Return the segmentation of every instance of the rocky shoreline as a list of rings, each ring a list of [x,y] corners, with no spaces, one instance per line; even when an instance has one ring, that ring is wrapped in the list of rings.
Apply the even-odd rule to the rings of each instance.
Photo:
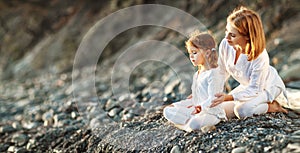
[[[254,116],[243,120],[233,119],[228,122],[223,122],[217,125],[215,129],[207,132],[199,131],[188,133],[177,129],[168,122],[162,115],[162,110],[163,106],[177,100],[176,97],[182,97],[179,91],[176,83],[176,79],[172,80],[168,83],[172,91],[178,91],[169,93],[165,90],[163,94],[155,96],[154,87],[153,85],[150,91],[148,86],[140,89],[154,92],[149,95],[146,91],[139,93],[132,92],[135,97],[141,101],[131,101],[125,98],[115,97],[110,98],[104,97],[112,94],[110,90],[103,91],[104,87],[96,80],[97,90],[101,91],[101,97],[77,98],[77,101],[70,92],[71,82],[72,78],[70,73],[66,73],[58,76],[52,75],[47,75],[31,79],[27,79],[22,82],[12,82],[1,84],[1,95],[6,95],[6,97],[1,97],[1,106],[0,113],[1,117],[0,132],[0,152],[200,152],[295,152],[300,151],[300,127],[299,112],[290,110],[288,114],[277,113]],[[292,99],[295,106],[299,103],[298,99]]]
[[[300,122],[296,120],[299,116],[291,113],[287,115],[279,114],[270,114],[252,117],[244,120],[240,120],[234,119],[228,122],[218,124],[215,130],[208,132],[203,132],[197,131],[189,133],[184,132],[175,128],[171,125],[167,123],[160,113],[152,114],[138,121],[111,126],[104,128],[100,128],[95,131],[98,141],[97,151],[114,152],[187,152],[253,152],[288,152],[299,151],[299,130]],[[107,134],[103,134],[103,131],[112,131]]]

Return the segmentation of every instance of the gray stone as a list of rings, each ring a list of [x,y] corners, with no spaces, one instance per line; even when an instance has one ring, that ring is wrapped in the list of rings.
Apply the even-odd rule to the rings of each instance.
[[[114,116],[118,115],[118,114],[121,110],[122,109],[117,107],[112,109],[111,109],[108,114],[110,117],[114,117]]]
[[[122,120],[128,121],[132,119],[134,116],[134,114],[132,113],[126,113],[128,114],[124,114],[122,117]]]
[[[54,118],[54,125],[57,125],[59,122],[60,121],[70,118],[69,117],[68,115],[64,113],[59,113],[61,114],[55,114],[53,118]]]
[[[32,148],[36,147],[36,140],[34,139],[29,139],[28,144],[27,142],[26,148],[27,150],[31,150]]]
[[[246,151],[246,147],[237,147],[239,148],[234,148],[231,153],[245,153]]]
[[[20,122],[16,121],[12,123],[12,127],[17,130],[21,130],[22,128],[22,124],[21,126]]]
[[[216,127],[214,126],[205,126],[201,128],[201,131],[204,133],[206,133],[210,131],[216,130]]]
[[[287,80],[299,80],[300,78],[300,63],[293,65],[280,72],[280,77],[281,75],[282,79]]]
[[[106,102],[105,109],[106,111],[110,110],[114,107],[118,106],[117,102],[111,99],[110,99]]]
[[[53,125],[54,121],[53,116],[54,116],[54,112],[52,109],[46,112],[42,115],[42,118],[44,122],[44,126],[46,126]]]
[[[26,144],[28,140],[29,139],[27,135],[23,134],[16,133],[18,134],[14,134],[12,138],[12,142],[16,143],[18,146],[22,146]]]
[[[10,125],[3,125],[5,126],[1,126],[0,129],[0,133],[10,133],[15,131],[17,130]]]
[[[0,152],[4,152],[8,150],[9,146],[10,145],[6,144],[0,143]]]
[[[172,147],[172,149],[171,149],[170,153],[181,153],[179,146],[175,145],[177,146]]]
[[[175,88],[179,86],[180,85],[180,81],[179,80],[175,80],[173,81],[168,84],[167,85],[165,88],[164,92],[165,94],[169,94],[173,92],[175,92]]]
[[[297,153],[300,152],[300,143],[289,143],[286,148],[290,151],[288,152],[293,152]]]
[[[300,130],[296,131],[291,134],[296,135],[300,135]]]
[[[9,152],[16,152],[17,150],[18,149],[14,146],[8,146],[10,147],[6,150]]]
[[[71,114],[71,118],[73,119],[77,119],[75,118],[79,116],[79,113],[76,111],[72,111]]]
[[[300,135],[293,135],[289,137],[289,138],[291,142],[300,143]]]
[[[22,126],[27,129],[29,129],[36,128],[39,124],[36,122],[25,122],[21,124],[23,125]]]

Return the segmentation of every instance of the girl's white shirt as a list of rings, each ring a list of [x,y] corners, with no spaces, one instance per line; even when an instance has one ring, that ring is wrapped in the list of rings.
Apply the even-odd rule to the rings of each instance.
[[[192,91],[192,101],[195,107],[196,106],[201,105],[202,109],[208,108],[211,104],[211,101],[215,99],[215,94],[218,93],[223,92],[224,82],[223,78],[220,73],[220,71],[218,68],[214,68],[205,71],[199,72],[201,73],[196,72],[193,77],[193,82],[191,87]]]
[[[239,101],[247,101],[257,96],[261,91],[267,91],[268,95],[268,100],[272,101],[276,98],[273,92],[275,88],[279,87],[286,97],[286,91],[285,86],[282,80],[278,74],[275,68],[271,67],[269,63],[269,57],[267,52],[265,49],[254,61],[247,61],[247,54],[240,54],[239,58],[237,59],[236,64],[234,64],[236,53],[235,49],[229,45],[225,37],[220,44],[219,49],[219,60],[218,62],[221,75],[224,77],[223,80],[227,80],[231,76],[245,89],[243,90],[232,94],[234,100]]]

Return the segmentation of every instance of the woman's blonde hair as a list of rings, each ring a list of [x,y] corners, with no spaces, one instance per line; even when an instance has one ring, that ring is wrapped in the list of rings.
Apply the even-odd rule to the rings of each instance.
[[[197,30],[192,33],[190,37],[186,42],[186,47],[188,46],[192,46],[196,48],[205,50],[210,50],[206,57],[206,61],[207,63],[210,68],[216,68],[218,65],[218,57],[217,52],[215,48],[216,44],[214,39],[212,35],[206,32],[200,32]]]
[[[261,19],[259,15],[254,11],[245,7],[242,6],[236,9],[228,16],[227,21],[229,23],[235,28],[237,29],[240,34],[248,37],[249,38],[249,42],[247,46],[246,47],[246,52],[249,61],[256,59],[263,51],[264,50],[266,45],[265,42],[265,36]]]

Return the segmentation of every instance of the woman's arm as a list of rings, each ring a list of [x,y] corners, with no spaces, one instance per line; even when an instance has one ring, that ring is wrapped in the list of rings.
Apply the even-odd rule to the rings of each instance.
[[[210,107],[214,107],[224,102],[229,101],[233,101],[234,99],[232,95],[230,95],[223,93],[218,93],[214,96],[217,98],[213,100],[211,105],[210,106]]]
[[[192,98],[192,94],[190,94],[187,98],[187,99],[191,99]]]

